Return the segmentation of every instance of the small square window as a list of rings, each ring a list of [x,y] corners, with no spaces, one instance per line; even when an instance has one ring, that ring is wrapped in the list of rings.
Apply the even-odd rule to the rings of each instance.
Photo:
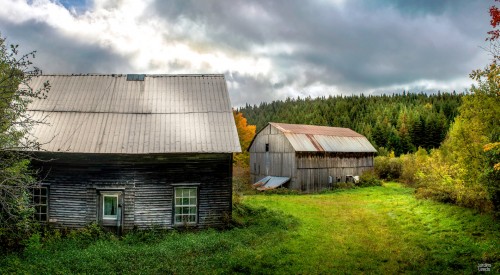
[[[174,224],[178,225],[189,224],[196,224],[197,220],[197,200],[198,202],[197,193],[197,187],[176,187],[175,192],[174,220]]]
[[[265,145],[265,151],[268,152],[269,152],[269,145],[267,142]]]

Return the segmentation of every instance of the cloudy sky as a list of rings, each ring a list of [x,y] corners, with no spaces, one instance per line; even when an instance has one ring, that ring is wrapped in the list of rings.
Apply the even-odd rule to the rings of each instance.
[[[160,73],[164,74],[203,73],[225,73],[233,105],[239,106],[292,97],[389,93],[407,91],[417,92],[452,91],[462,92],[473,83],[468,77],[471,70],[484,67],[489,59],[484,40],[489,29],[488,7],[494,2],[487,0],[267,0],[79,0],[0,0],[0,33],[10,43],[19,44],[22,51],[38,50],[35,62],[45,73]]]

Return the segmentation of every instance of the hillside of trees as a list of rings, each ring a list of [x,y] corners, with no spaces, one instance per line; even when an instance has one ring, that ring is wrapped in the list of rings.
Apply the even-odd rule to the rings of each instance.
[[[396,155],[415,152],[420,147],[427,149],[438,148],[446,136],[449,128],[457,114],[464,94],[452,93],[439,93],[430,95],[422,93],[410,93],[404,92],[400,94],[372,96],[359,95],[330,97],[286,99],[285,101],[275,101],[258,105],[247,105],[237,110],[248,120],[248,124],[256,125],[258,130],[262,129],[269,122],[275,122],[343,127],[350,128],[366,136],[382,154],[389,151],[394,151]]]

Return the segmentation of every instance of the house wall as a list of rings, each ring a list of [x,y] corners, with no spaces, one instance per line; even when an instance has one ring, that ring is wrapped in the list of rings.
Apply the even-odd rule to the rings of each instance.
[[[249,149],[250,155],[250,172],[252,182],[255,182],[267,176],[278,176],[289,177],[293,180],[296,175],[295,153],[293,148],[290,143],[282,133],[271,125],[267,125],[264,129],[259,132]],[[269,144],[269,151],[266,153],[266,144]]]
[[[123,205],[123,229],[158,227],[173,228],[173,195],[175,186],[190,185],[198,187],[198,227],[220,226],[224,224],[225,219],[231,215],[232,197],[232,154],[160,154],[138,155],[94,154],[62,153],[41,153],[36,157],[50,161],[33,162],[34,167],[40,170],[40,176],[43,184],[49,185],[49,220],[57,227],[78,228],[99,220],[100,207],[99,192],[114,191],[120,192]]]
[[[297,170],[296,180],[291,183],[291,188],[308,192],[320,191],[324,189],[331,189],[339,182],[346,182],[346,175],[357,176],[361,175],[363,171],[373,169],[373,153],[337,153],[315,152],[296,152]],[[328,181],[331,175],[332,181]]]

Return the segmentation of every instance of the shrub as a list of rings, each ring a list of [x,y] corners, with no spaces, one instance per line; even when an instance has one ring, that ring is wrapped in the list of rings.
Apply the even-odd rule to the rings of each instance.
[[[416,156],[417,161],[413,164],[416,168],[415,178],[416,194],[417,198],[427,198],[446,203],[451,203],[470,208],[476,209],[482,212],[488,212],[492,210],[492,205],[485,187],[481,185],[477,178],[473,179],[469,179],[465,176],[467,171],[457,163],[453,163],[446,159],[445,152],[439,149],[434,149],[428,156]],[[419,157],[423,159],[418,160]]]
[[[360,176],[360,178],[358,183],[356,183],[356,186],[364,187],[371,186],[380,186],[382,185],[382,181],[378,178],[374,171],[375,170],[365,170]]]
[[[380,179],[389,180],[394,180],[399,179],[402,173],[402,162],[400,158],[396,158],[393,153],[387,157],[383,156],[379,156],[375,158],[374,162],[374,169],[376,174]]]
[[[418,151],[413,154],[400,155],[400,157],[402,168],[401,174],[399,180],[407,185],[412,186],[410,187],[415,187],[417,183],[417,178],[416,176],[418,171],[422,169],[422,168],[428,160],[428,155],[426,150],[420,147],[419,147]]]

